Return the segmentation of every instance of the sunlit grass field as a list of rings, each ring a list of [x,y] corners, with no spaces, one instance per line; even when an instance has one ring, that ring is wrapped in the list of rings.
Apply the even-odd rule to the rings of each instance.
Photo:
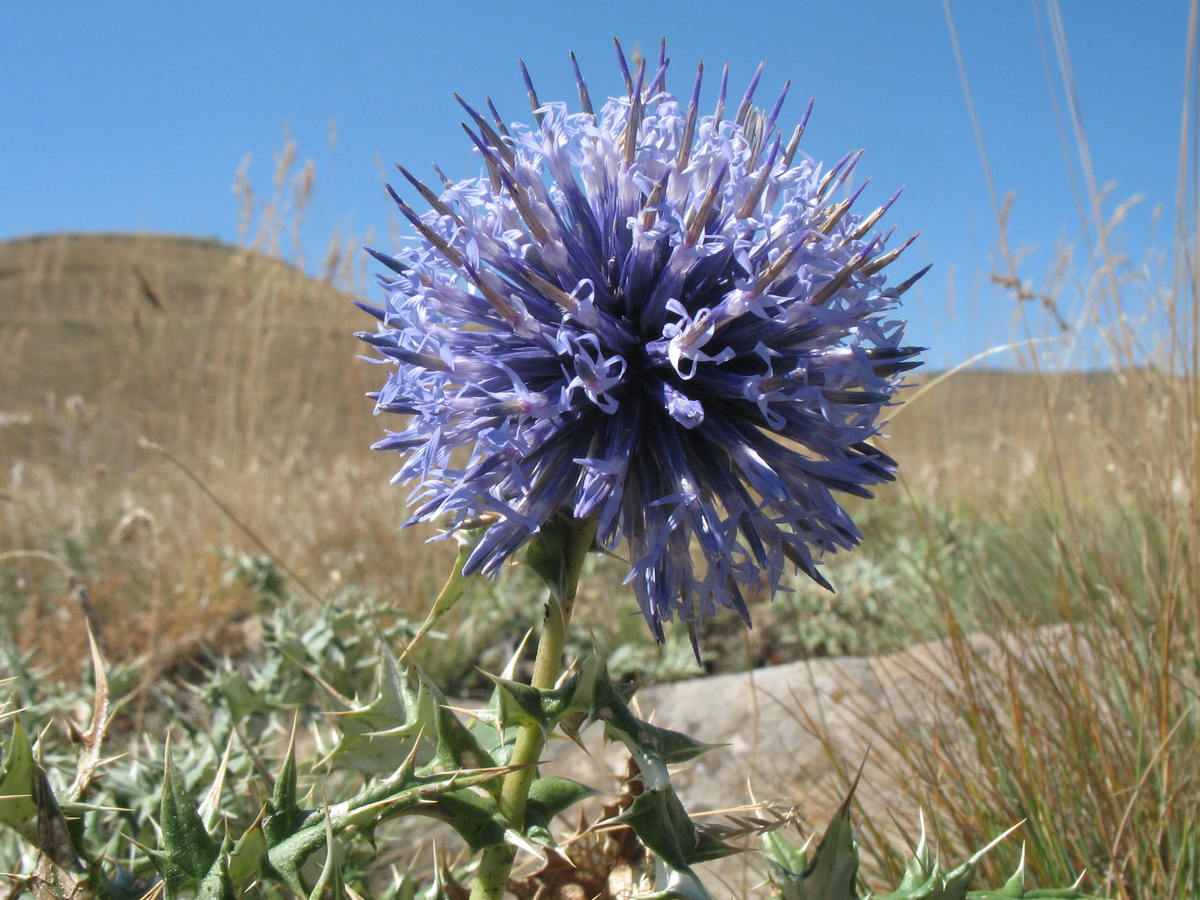
[[[893,785],[898,805],[923,807],[947,857],[961,858],[1021,820],[1030,878],[1040,884],[1066,884],[1086,867],[1094,893],[1122,897],[1191,897],[1200,893],[1200,670],[1195,662],[1200,641],[1200,410],[1192,273],[1181,270],[1155,286],[1162,326],[1153,367],[1119,326],[1128,282],[1100,275],[1089,282],[1114,329],[1102,336],[1110,356],[1097,371],[1064,373],[1038,366],[917,373],[886,429],[885,449],[901,462],[901,478],[868,503],[849,504],[866,537],[860,551],[827,561],[836,596],[797,581],[795,591],[754,607],[756,630],[723,619],[706,625],[707,668],[725,670],[826,655],[883,653],[946,637],[954,651],[930,698],[939,713],[914,731],[875,721],[879,744],[894,747]],[[352,258],[325,267],[337,277],[314,281],[263,251],[158,235],[57,235],[0,243],[0,667],[68,684],[87,678],[89,623],[107,660],[134,675],[124,683],[144,698],[158,685],[191,683],[207,672],[254,658],[282,609],[300,631],[342,609],[398,641],[418,627],[451,564],[454,548],[417,529],[402,530],[404,490],[387,486],[397,460],[367,449],[384,431],[364,395],[384,380],[350,335],[372,323],[350,303],[366,281]],[[449,690],[470,691],[480,683],[475,666],[498,668],[537,617],[537,593],[516,574],[477,585],[422,646],[421,664]],[[585,582],[574,639],[582,650],[594,627],[618,676],[680,678],[699,673],[684,633],[656,647],[621,585],[621,561],[600,559]],[[1040,625],[1064,624],[1070,654],[1012,652],[984,664],[965,640],[971,633],[1008,634],[1014,647],[1033,646]],[[1004,883],[1022,853],[1019,839],[995,849],[981,864],[986,882]],[[871,822],[872,872],[896,869],[890,822]]]
[[[400,530],[405,490],[386,484],[397,460],[368,448],[384,431],[364,394],[382,382],[382,370],[361,359],[353,331],[370,325],[348,294],[255,253],[190,239],[149,236],[50,236],[0,244],[1,440],[7,466],[2,525],[5,562],[1,613],[19,652],[54,647],[53,667],[64,675],[84,657],[86,616],[114,656],[174,663],[180,656],[234,646],[264,601],[246,567],[269,566],[280,579],[280,591],[300,603],[375,603],[419,620],[446,570],[452,550],[420,530]],[[1063,514],[1123,536],[1126,516],[1159,508],[1167,498],[1143,466],[1169,411],[1153,372],[1123,371],[1073,375],[967,369],[933,384],[929,373],[914,377],[883,444],[902,464],[902,480],[856,512],[869,534],[861,553],[829,563],[841,597],[803,587],[784,612],[762,608],[759,646],[716,645],[733,658],[712,660],[724,667],[826,654],[877,652],[942,633],[936,621],[911,634],[904,626],[928,608],[912,580],[930,552],[965,553],[981,527],[1012,539]],[[1027,587],[1020,607],[1036,620],[1056,620],[1059,605]],[[596,594],[612,597],[621,568],[614,561]],[[696,672],[688,652],[667,667],[674,677]],[[622,642],[643,640],[632,604]],[[460,647],[450,665],[471,662]]]

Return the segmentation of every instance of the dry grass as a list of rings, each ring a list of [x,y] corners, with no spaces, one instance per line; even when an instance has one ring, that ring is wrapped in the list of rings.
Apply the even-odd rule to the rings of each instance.
[[[1024,859],[1030,879],[1040,885],[1067,883],[1087,868],[1089,890],[1103,897],[1188,899],[1200,894],[1200,676],[1195,659],[1200,640],[1200,353],[1196,312],[1196,123],[1186,121],[1182,130],[1174,273],[1149,283],[1114,250],[1124,207],[1115,207],[1094,179],[1080,122],[1063,123],[1076,141],[1091,244],[1080,265],[1085,307],[1097,312],[1069,339],[1107,348],[1107,373],[1063,377],[1031,371],[1018,377],[960,373],[913,404],[896,424],[894,450],[907,464],[902,497],[892,497],[872,513],[893,556],[923,593],[924,627],[948,634],[952,659],[928,681],[932,715],[915,728],[893,721],[868,722],[877,743],[886,743],[898,818],[912,823],[922,807],[948,857],[958,857],[1019,821],[1026,846],[1010,841],[981,861],[982,878],[998,884]],[[995,276],[1027,310],[1030,298],[1056,310],[1059,284],[1034,289],[1019,276],[1012,254],[1001,253],[1008,267]],[[1050,0],[1047,22],[1070,111],[1078,109],[1058,4]],[[869,822],[866,844],[881,849],[876,865],[893,869],[903,861],[888,849],[893,823]],[[978,630],[1007,637],[1008,649],[989,660],[974,653],[968,634]],[[1198,4],[1194,2],[1184,107],[1194,115]],[[1038,624],[1060,621],[1059,646],[1038,648]],[[1006,206],[997,203],[999,224],[1006,228]]]
[[[1150,289],[1162,300],[1157,367],[1148,366],[1141,336],[1121,330],[1121,310],[1142,305],[1125,263],[1105,249],[1120,215],[1102,215],[1103,195],[1091,185],[1098,252],[1087,263],[1091,308],[1108,311],[1109,366],[1095,373],[964,371],[938,382],[925,373],[891,423],[888,450],[902,462],[902,481],[855,511],[869,537],[859,557],[889,574],[884,602],[912,622],[908,641],[948,635],[958,650],[937,703],[941,715],[917,733],[897,733],[876,722],[901,759],[893,773],[900,818],[922,806],[956,859],[1023,818],[1031,876],[1040,884],[1065,884],[1081,867],[1092,869],[1096,891],[1122,897],[1188,897],[1200,892],[1197,647],[1200,639],[1200,372],[1196,352],[1194,223],[1181,211],[1178,273]],[[0,627],[43,666],[67,675],[84,661],[84,618],[91,618],[111,660],[141,659],[154,674],[204,651],[235,652],[263,598],[231,575],[227,549],[272,556],[296,593],[321,603],[381,601],[421,617],[450,559],[446,548],[397,531],[404,492],[386,487],[395,461],[366,451],[381,431],[362,395],[382,381],[348,335],[369,324],[332,280],[314,281],[270,257],[293,232],[282,209],[302,214],[308,175],[290,179],[286,153],[276,193],[295,183],[298,200],[272,202],[253,251],[163,236],[58,236],[0,243],[0,457],[7,465],[0,509]],[[1051,655],[1012,655],[998,668],[980,663],[964,636],[978,629],[1024,636],[1047,621],[1068,623],[1070,637],[1103,664],[1085,669]],[[1019,304],[1055,307],[1057,284],[1030,291],[1007,253],[1010,269],[996,274]],[[1015,865],[1016,843],[984,861],[986,880],[1000,884]],[[334,247],[327,269],[354,284],[344,253]],[[877,821],[872,846],[886,849],[891,823]],[[852,570],[835,560],[831,577],[844,585]],[[1184,157],[1195,167],[1195,144],[1186,142]],[[878,867],[897,862],[881,849]]]
[[[227,549],[271,555],[293,575],[291,588],[327,601],[349,590],[421,614],[448,557],[444,547],[423,545],[417,532],[398,532],[404,491],[386,486],[395,460],[366,450],[384,426],[362,395],[382,381],[376,368],[360,360],[351,332],[368,324],[341,290],[257,253],[182,237],[66,235],[0,243],[0,384],[3,458],[11,462],[0,518],[0,552],[9,551],[2,604],[23,651],[50,635],[53,647],[83,648],[77,585],[87,585],[98,627],[122,635],[109,652],[123,659],[224,634],[228,623],[255,612],[255,602],[217,553]],[[1071,481],[1070,496],[1101,483],[1129,498],[1144,490],[1145,472],[1120,460],[1145,442],[1130,436],[1159,434],[1166,412],[1161,391],[1131,390],[1131,382],[1158,377],[1145,371],[1066,375],[967,370],[922,391],[934,376],[918,378],[889,428],[888,450],[903,462],[903,487],[889,487],[860,513],[874,532],[865,550],[883,560],[897,548],[887,544],[891,505],[903,498],[945,509],[989,505],[1029,512],[1030,483],[1044,502],[1062,493],[1043,489],[1054,471]],[[1069,467],[1051,464],[1065,439],[1072,451]]]
[[[421,614],[449,557],[441,545],[424,545],[416,532],[398,532],[404,491],[386,486],[395,460],[367,451],[382,429],[363,394],[381,382],[378,369],[360,360],[352,332],[369,324],[343,291],[254,252],[181,237],[65,235],[0,243],[0,394],[4,399],[0,455],[10,463],[0,518],[0,552],[8,552],[1,606],[22,651],[45,645],[71,651],[50,656],[71,667],[84,645],[79,592],[86,590],[95,622],[117,660],[175,652],[191,643],[214,641],[229,647],[231,624],[256,612],[256,602],[217,553],[226,549],[270,555],[292,574],[292,589],[326,601],[352,591]],[[905,491],[933,503],[973,505],[1003,497],[1016,504],[1056,447],[1042,423],[1049,413],[1079,449],[1069,477],[1082,484],[1112,479],[1108,449],[1125,435],[1151,432],[1146,416],[1162,415],[1151,406],[1130,402],[1126,381],[1139,373],[1061,376],[985,371],[960,373],[914,399],[893,422],[889,448],[904,463]]]
[[[0,552],[6,552],[1,606],[22,651],[48,640],[55,660],[81,660],[84,643],[78,596],[85,587],[99,628],[119,660],[194,641],[227,640],[227,624],[256,610],[242,585],[230,582],[217,551],[232,548],[273,555],[319,598],[350,582],[363,592],[419,609],[437,580],[428,561],[445,555],[395,535],[403,496],[387,487],[392,461],[366,450],[381,432],[364,395],[377,374],[359,360],[351,332],[364,324],[346,294],[270,258],[206,241],[148,236],[49,236],[0,244],[1,448],[9,469],[0,512]]]

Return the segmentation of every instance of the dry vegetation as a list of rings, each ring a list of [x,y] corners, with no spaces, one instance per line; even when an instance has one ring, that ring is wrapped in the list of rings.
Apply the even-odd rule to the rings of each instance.
[[[891,423],[888,450],[902,462],[902,481],[853,511],[869,538],[860,552],[830,563],[841,600],[806,590],[760,610],[754,635],[729,638],[718,623],[710,636],[726,664],[780,661],[808,653],[869,652],[947,635],[958,649],[935,722],[908,734],[871,722],[897,750],[895,793],[930,811],[933,828],[956,859],[1023,818],[1033,880],[1060,885],[1090,867],[1094,892],[1123,897],[1190,897],[1200,891],[1200,723],[1195,649],[1200,643],[1200,411],[1190,222],[1179,225],[1179,272],[1160,284],[1133,284],[1117,276],[1129,268],[1113,255],[1091,262],[1090,301],[1114,323],[1108,367],[1093,373],[967,370],[943,379],[921,373]],[[148,680],[187,664],[249,649],[256,615],[281,598],[302,607],[374,604],[420,620],[449,562],[449,548],[398,530],[404,491],[386,486],[396,461],[367,451],[382,429],[362,395],[382,382],[349,334],[370,324],[331,281],[313,281],[268,255],[182,237],[63,235],[0,243],[0,634],[7,652],[31,654],[37,668],[71,678],[83,668],[88,619],[113,660],[136,661]],[[1025,638],[1046,622],[1063,622],[1103,665],[1084,671],[1047,655],[1015,655],[985,668],[963,637],[978,629]],[[474,611],[448,624],[441,652],[460,666],[527,625],[520,606],[483,622]],[[1162,324],[1157,368],[1120,327],[1122,310],[1149,302],[1133,291],[1158,297]],[[581,626],[599,620],[617,650],[646,637],[635,615],[615,630],[609,603],[583,603]],[[1000,883],[1016,865],[1019,842],[985,860],[986,881]],[[1092,186],[1097,234],[1116,225],[1098,215],[1104,199]],[[887,848],[890,823],[875,821],[872,846]],[[1028,301],[1014,267],[997,279]],[[472,609],[505,604],[484,587]],[[589,590],[614,593],[602,571]],[[898,861],[880,850],[880,869]]]
[[[31,654],[35,669],[70,678],[83,671],[88,620],[112,661],[133,662],[144,684],[214,658],[253,651],[256,617],[284,599],[300,608],[373,604],[419,622],[449,563],[448,547],[398,529],[404,492],[386,485],[395,460],[368,451],[381,426],[363,395],[381,380],[349,334],[365,324],[345,293],[260,254],[183,237],[66,235],[0,243],[0,454],[7,468],[0,506],[0,621],[8,652]],[[1200,631],[1195,546],[1197,387],[1185,356],[1169,372],[1127,364],[1087,375],[981,370],[917,378],[889,427],[888,449],[903,462],[901,482],[854,511],[869,536],[861,552],[830,563],[839,598],[807,588],[759,609],[755,632],[715,623],[705,641],[721,667],[777,662],[811,653],[870,652],[980,630],[1021,633],[1046,622],[1069,621],[1100,657],[1116,661],[1088,677],[1051,659],[1007,660],[1005,672],[984,671],[963,642],[939,718],[919,734],[872,724],[899,749],[895,793],[933,811],[940,838],[961,856],[1017,820],[1029,818],[1030,868],[1040,883],[1062,883],[1080,868],[1100,866],[1105,891],[1129,897],[1152,883],[1174,896],[1194,884],[1196,866],[1175,861],[1195,854],[1196,675],[1190,652]],[[480,595],[448,629],[431,663],[451,679],[497,644],[516,640],[534,613],[512,585]],[[614,633],[609,603],[582,603],[582,626],[597,622],[632,670],[678,676],[693,671],[684,640],[653,651],[633,614]],[[996,851],[988,880],[1001,881],[1016,863],[1013,852]],[[614,592],[618,564],[589,581],[591,596]],[[871,845],[894,846],[881,832]],[[896,863],[881,851],[877,867]]]
[[[6,462],[2,512],[3,614],[20,650],[51,650],[49,658],[74,667],[85,644],[80,602],[87,599],[102,641],[111,630],[116,657],[179,653],[181,644],[229,639],[228,625],[255,611],[242,583],[229,580],[224,550],[269,555],[295,574],[294,588],[323,596],[340,582],[419,607],[437,581],[426,561],[442,557],[416,540],[396,537],[402,493],[386,489],[392,461],[366,450],[381,433],[364,395],[377,374],[359,360],[351,332],[364,323],[347,296],[330,285],[309,280],[282,263],[210,242],[154,236],[59,236],[0,244],[1,456]]]
[[[84,645],[83,615],[90,615],[100,635],[121,635],[108,648],[118,659],[163,653],[165,664],[197,643],[237,641],[237,623],[258,611],[242,580],[230,579],[229,552],[270,555],[289,576],[292,591],[326,600],[353,592],[421,614],[448,559],[444,545],[424,545],[421,534],[398,531],[404,491],[386,487],[395,460],[367,451],[382,429],[363,394],[382,380],[349,335],[368,324],[345,293],[259,254],[186,237],[64,235],[0,243],[1,455],[7,462],[0,544],[6,552],[1,609],[21,651],[41,649],[60,665],[75,666]],[[1143,373],[1044,377],[1020,372],[961,372],[914,400],[893,422],[889,447],[903,462],[908,493],[944,502],[1021,504],[1042,476],[1055,434],[1041,426],[1047,415],[1061,421],[1075,451],[1069,477],[1076,484],[1114,483],[1111,449],[1127,435],[1146,433],[1153,407],[1130,402],[1126,381]]]

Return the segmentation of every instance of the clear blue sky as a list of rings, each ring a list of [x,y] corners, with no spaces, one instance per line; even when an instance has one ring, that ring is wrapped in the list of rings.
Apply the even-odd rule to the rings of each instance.
[[[794,85],[782,119],[790,129],[811,95],[817,104],[801,149],[830,163],[852,149],[867,149],[857,174],[873,178],[859,208],[864,214],[902,185],[906,192],[887,217],[901,235],[924,233],[893,271],[899,278],[930,262],[935,268],[907,297],[911,341],[932,346],[928,361],[938,368],[1010,339],[1015,303],[989,286],[997,229],[940,1],[856,2],[659,0],[457,2],[312,4],[218,0],[204,3],[7,3],[0,14],[0,239],[57,231],[159,231],[237,240],[238,208],[230,189],[242,158],[250,154],[249,176],[259,194],[270,194],[274,158],[288,131],[316,167],[316,195],[305,232],[309,258],[319,258],[330,233],[365,236],[387,249],[393,216],[380,177],[396,161],[425,176],[435,160],[452,178],[477,174],[452,91],[477,104],[490,94],[509,121],[531,118],[516,62],[525,58],[543,100],[575,98],[568,50],[577,52],[595,98],[620,91],[611,38],[651,55],[664,35],[674,64],[667,86],[684,93],[700,60],[714,74],[729,60],[732,91],[740,92],[760,60],[767,62],[759,99],[768,104],[786,79]],[[1185,70],[1187,3],[1065,0],[1061,10],[1098,180],[1115,182],[1114,201],[1145,194],[1128,219],[1126,250],[1140,263],[1150,246],[1169,251]],[[1049,42],[1045,8],[1022,1],[950,3],[998,190],[1016,193],[1010,232],[1016,244],[1033,251],[1020,274],[1040,282],[1060,240],[1079,244],[1081,237],[1035,17]],[[1155,206],[1164,210],[1156,237],[1151,230]],[[336,123],[336,148],[328,140],[330,121]],[[1066,296],[1070,316],[1079,300]]]

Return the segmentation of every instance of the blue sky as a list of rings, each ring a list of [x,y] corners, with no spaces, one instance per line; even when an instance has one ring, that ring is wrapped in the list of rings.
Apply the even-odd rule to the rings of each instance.
[[[768,105],[787,79],[793,87],[782,118],[789,129],[811,95],[817,102],[801,149],[831,163],[850,150],[867,149],[856,173],[873,179],[858,208],[864,214],[902,185],[906,191],[887,217],[901,237],[920,230],[923,236],[891,270],[899,278],[930,262],[933,271],[906,297],[910,340],[932,347],[928,361],[939,369],[1021,335],[1014,329],[1015,301],[990,286],[986,276],[997,269],[997,228],[940,1],[876,2],[609,0],[606,4],[521,0],[503,2],[314,4],[218,1],[190,4],[137,2],[4,4],[0,16],[0,239],[57,231],[159,231],[238,240],[238,209],[231,187],[241,162],[249,154],[248,176],[260,195],[270,195],[274,160],[288,133],[316,169],[316,192],[304,232],[308,257],[320,259],[330,234],[364,237],[387,249],[394,221],[380,181],[395,161],[424,176],[435,161],[453,178],[477,174],[452,92],[478,104],[489,94],[509,121],[531,118],[516,62],[525,59],[543,100],[576,97],[568,52],[576,51],[595,98],[621,90],[611,39],[653,55],[663,35],[673,62],[668,87],[685,93],[701,59],[713,76],[729,60],[732,92],[740,93],[761,59],[767,63],[758,99]],[[1136,265],[1170,248],[1185,70],[1187,3],[1065,0],[1060,7],[1097,180],[1116,183],[1107,209],[1134,195],[1146,196],[1125,220],[1120,243]],[[1087,275],[1080,224],[1051,97],[1059,88],[1045,7],[1041,3],[950,2],[997,190],[1016,195],[1009,230],[1015,245],[1030,252],[1019,273],[1036,284],[1046,275],[1060,242],[1077,244],[1075,268],[1062,297],[1068,319],[1081,310],[1077,286]]]

